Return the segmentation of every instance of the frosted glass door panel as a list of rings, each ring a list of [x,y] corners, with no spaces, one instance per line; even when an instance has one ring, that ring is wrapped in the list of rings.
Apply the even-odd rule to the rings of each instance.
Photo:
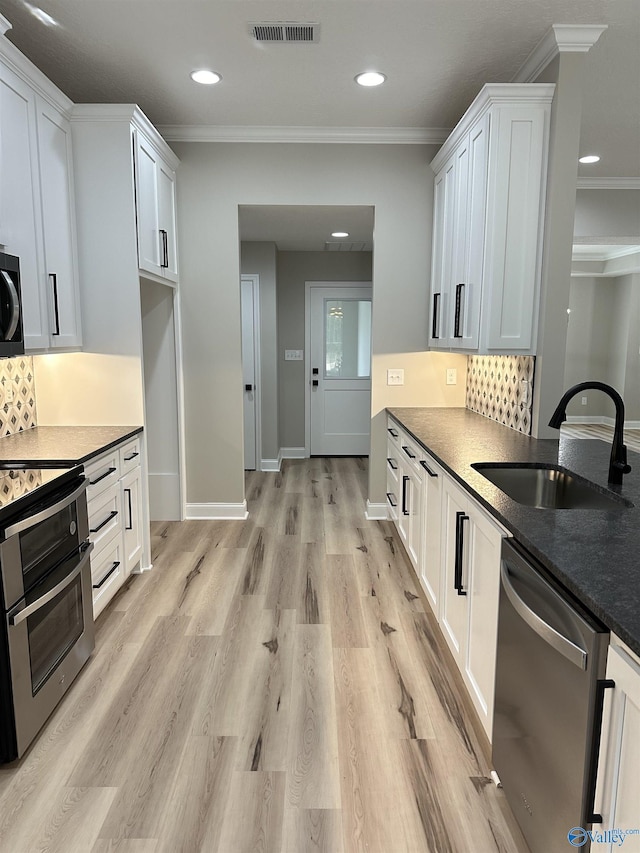
[[[371,347],[371,300],[348,299],[344,300],[324,299],[325,328],[325,379],[370,379]]]

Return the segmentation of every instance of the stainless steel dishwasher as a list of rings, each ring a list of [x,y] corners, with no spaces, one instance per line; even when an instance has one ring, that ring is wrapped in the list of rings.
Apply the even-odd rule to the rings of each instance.
[[[593,812],[604,690],[612,684],[604,679],[609,631],[556,584],[519,544],[505,539],[502,552],[492,758],[512,810],[533,853],[551,853],[572,849],[567,835],[574,826],[588,829],[603,819]],[[581,849],[588,850],[588,841]]]

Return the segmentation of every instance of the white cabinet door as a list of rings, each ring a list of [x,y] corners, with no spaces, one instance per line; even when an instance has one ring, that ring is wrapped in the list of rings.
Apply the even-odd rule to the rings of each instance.
[[[45,263],[42,284],[45,293],[42,338],[49,336],[48,345],[52,348],[65,348],[80,347],[82,342],[75,237],[75,219],[72,174],[71,133],[70,123],[39,96],[37,102],[37,121]]]
[[[0,242],[7,253],[19,257],[23,311],[23,326],[27,348],[46,348],[50,342],[46,321],[46,308],[41,287],[42,251],[42,227],[40,215],[35,203],[39,191],[37,170],[33,168],[37,161],[36,112],[34,92],[24,81],[0,63]]]
[[[123,532],[125,575],[127,577],[140,561],[142,554],[142,504],[141,481],[141,468],[138,464],[121,478],[123,517]]]
[[[434,210],[432,248],[431,300],[430,333],[429,345],[433,348],[449,348],[451,330],[449,321],[455,223],[456,169],[456,161],[453,157],[436,176],[434,187]]]
[[[623,647],[611,645],[608,654],[606,676],[616,683],[612,691],[607,691],[611,696],[608,719],[603,728],[599,766],[598,791],[596,797],[596,810],[602,814],[603,824],[593,824],[593,832],[604,834],[609,829],[640,829],[640,778],[637,771],[640,766],[640,664]],[[640,853],[640,834],[624,835],[623,849],[632,853]],[[610,843],[598,844],[598,848],[609,853],[620,848],[622,841]]]
[[[161,237],[161,248],[162,252],[161,263],[164,277],[177,283],[178,277],[176,224],[175,172],[160,159],[157,166],[158,192],[158,221]]]
[[[441,548],[442,570],[442,591],[441,627],[446,640],[458,662],[461,660],[465,647],[467,628],[467,614],[469,538],[469,517],[467,511],[467,498],[448,476],[442,483],[442,533]],[[467,545],[465,549],[465,538]]]
[[[420,464],[423,470],[422,549],[418,572],[422,585],[436,617],[440,619],[441,555],[441,534],[442,520],[441,516],[442,504],[442,486],[443,478],[441,469],[428,454],[422,453],[420,460]]]
[[[159,227],[159,210],[157,168],[158,155],[155,149],[141,133],[136,133],[136,192],[139,269],[162,276],[162,243]]]

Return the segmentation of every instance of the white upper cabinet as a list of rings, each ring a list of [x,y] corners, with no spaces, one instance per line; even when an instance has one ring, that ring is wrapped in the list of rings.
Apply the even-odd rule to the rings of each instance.
[[[535,349],[541,268],[550,109],[554,86],[545,84],[492,84],[485,86],[431,164],[435,174],[431,288],[430,347],[475,352],[533,353]]]
[[[82,342],[80,330],[80,308],[77,269],[76,236],[72,175],[71,123],[42,99],[37,97],[37,122],[44,243],[44,292],[46,297],[43,315],[49,321],[42,324],[44,334],[49,333],[49,347],[54,348],[80,347]]]
[[[140,270],[174,282],[178,281],[176,225],[175,186],[175,171],[162,157],[154,145],[138,130],[135,135],[136,202],[137,206],[138,252]]]
[[[26,351],[81,347],[81,339],[75,235],[75,227],[70,128],[62,107],[53,106],[53,98],[46,99],[40,92],[53,90],[53,86],[10,45],[2,43],[2,53],[11,53],[11,63],[0,56],[0,243],[6,253],[19,256],[25,345]]]

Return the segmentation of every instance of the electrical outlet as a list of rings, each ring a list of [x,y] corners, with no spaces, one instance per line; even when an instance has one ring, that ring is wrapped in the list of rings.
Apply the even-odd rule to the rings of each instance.
[[[581,405],[587,405],[587,396],[582,396],[581,399]]]
[[[6,403],[11,403],[14,399],[14,390],[11,385],[7,385],[4,390],[4,399]]]
[[[387,369],[387,385],[404,385],[404,369]]]
[[[446,385],[457,385],[457,369],[453,368],[446,369]]]

